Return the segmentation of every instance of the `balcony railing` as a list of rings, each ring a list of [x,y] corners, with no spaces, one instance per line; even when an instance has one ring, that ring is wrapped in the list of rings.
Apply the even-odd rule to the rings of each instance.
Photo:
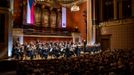
[[[133,18],[129,18],[116,20],[104,21],[99,23],[99,26],[108,26],[121,25],[129,24],[134,23],[134,18],[132,17]]]
[[[43,27],[33,26],[31,26],[23,25],[23,33],[27,35],[58,35],[63,36],[61,35],[65,36],[63,35],[70,36],[71,34],[72,31],[73,33],[73,29],[59,28]]]

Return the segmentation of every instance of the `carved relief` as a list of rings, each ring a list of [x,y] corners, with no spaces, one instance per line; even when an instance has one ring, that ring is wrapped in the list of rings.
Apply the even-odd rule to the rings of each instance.
[[[51,12],[50,20],[51,24],[51,28],[55,28],[56,26],[56,12],[54,11]]]
[[[43,14],[42,15],[43,19],[42,17],[42,23],[43,27],[48,27],[49,25],[48,21],[49,23],[49,15],[50,15],[48,10],[47,9],[43,9]]]
[[[38,26],[40,25],[41,21],[41,8],[39,7],[35,7],[35,25]]]

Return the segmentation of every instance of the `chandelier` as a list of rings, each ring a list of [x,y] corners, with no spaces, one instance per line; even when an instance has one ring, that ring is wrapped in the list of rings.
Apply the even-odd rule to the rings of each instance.
[[[78,5],[74,4],[73,4],[71,8],[71,11],[79,11],[80,9],[80,7]]]

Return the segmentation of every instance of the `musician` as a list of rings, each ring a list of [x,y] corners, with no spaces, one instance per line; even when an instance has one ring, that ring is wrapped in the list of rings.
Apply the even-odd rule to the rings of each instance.
[[[76,56],[80,56],[81,46],[79,42],[76,46],[75,50],[76,52]]]
[[[36,48],[38,53],[41,58],[42,56],[42,48],[43,48],[41,43],[40,42],[37,46],[37,48]]]
[[[60,49],[61,57],[65,52],[65,48],[62,44],[60,47]]]
[[[54,50],[55,57],[58,58],[60,55],[60,51],[58,46],[56,46]]]
[[[21,60],[23,60],[24,54],[24,44],[23,44],[21,45],[20,46],[20,54]]]
[[[33,57],[36,58],[36,56],[37,52],[35,42],[33,45]]]
[[[70,51],[68,45],[65,50],[65,55],[63,55],[67,58],[71,57],[70,56]]]
[[[48,53],[49,51],[47,46],[45,44],[42,50],[43,55],[42,53],[43,57],[45,57],[46,60],[48,57]]]
[[[85,39],[83,43],[84,45],[84,49],[83,47],[84,51],[83,49],[84,53],[86,51],[87,41]]]
[[[72,44],[70,47],[70,52],[71,56],[74,55],[75,57],[75,51],[74,53],[75,50]]]
[[[16,46],[17,45],[13,44],[12,51],[12,56],[10,57],[14,58],[16,54],[15,52],[16,50]]]
[[[20,56],[20,44],[19,43],[15,46],[14,51],[15,49],[15,59],[19,60]]]
[[[24,57],[26,57],[28,49],[28,43],[26,42],[24,42],[23,46],[24,50],[23,54],[24,52]]]
[[[27,50],[28,54],[28,55],[32,61],[34,55],[33,50],[34,52],[34,48],[32,44],[30,44],[28,48],[28,52]]]

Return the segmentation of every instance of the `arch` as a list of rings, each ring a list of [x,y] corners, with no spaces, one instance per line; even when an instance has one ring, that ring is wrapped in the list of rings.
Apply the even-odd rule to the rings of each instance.
[[[35,6],[35,25],[38,26],[41,24],[41,7],[39,6]]]
[[[50,20],[51,28],[55,28],[56,26],[56,11],[54,10],[51,11]]]
[[[42,26],[45,27],[49,27],[49,18],[50,14],[49,10],[45,8],[44,10],[43,8],[42,17]]]

